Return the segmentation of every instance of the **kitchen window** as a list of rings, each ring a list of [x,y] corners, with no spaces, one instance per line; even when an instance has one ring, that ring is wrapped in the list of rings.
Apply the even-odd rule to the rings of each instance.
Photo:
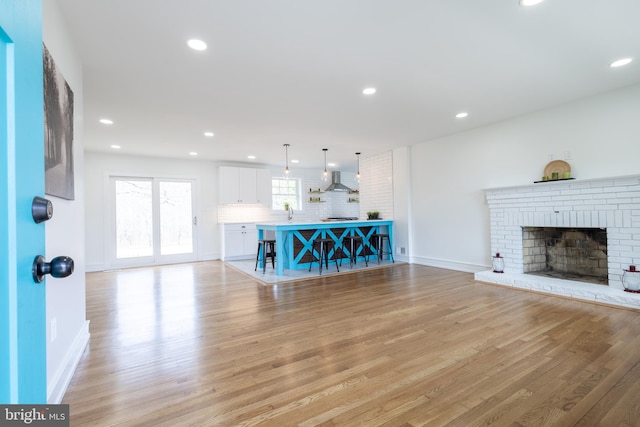
[[[301,210],[300,195],[300,180],[295,178],[272,178],[272,205],[274,210],[283,210],[286,202],[294,210]]]

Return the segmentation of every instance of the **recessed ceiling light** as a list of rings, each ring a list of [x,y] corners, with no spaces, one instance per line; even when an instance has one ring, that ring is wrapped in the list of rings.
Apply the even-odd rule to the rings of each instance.
[[[370,87],[368,88],[366,88],[361,92],[366,95],[371,95],[376,93],[376,88]]]
[[[538,4],[542,2],[544,0],[520,0],[520,5],[523,6],[533,6]]]
[[[122,147],[119,145],[111,145],[110,147],[114,149],[119,149]]]
[[[191,39],[187,41],[188,46],[193,49],[198,51],[202,51],[207,49],[207,45],[204,41],[197,39]]]
[[[455,115],[456,118],[466,118],[468,115],[468,113],[466,112],[461,112]]]
[[[204,132],[204,136],[209,137],[213,137],[214,135],[214,133],[209,131],[205,131],[207,132]]]
[[[331,167],[335,167],[337,165],[334,163],[328,163],[327,165]]]
[[[247,155],[248,159],[256,159],[256,156],[254,155],[248,155],[248,157]]]
[[[299,160],[295,159],[291,160],[291,163],[299,163]]]
[[[110,125],[114,123],[111,119],[103,118],[104,119],[99,119],[99,122],[103,124]]]
[[[196,152],[189,152],[189,155],[193,156],[197,156],[199,154]]]
[[[624,66],[632,62],[632,58],[625,58],[617,60],[610,64],[610,67],[615,68]]]

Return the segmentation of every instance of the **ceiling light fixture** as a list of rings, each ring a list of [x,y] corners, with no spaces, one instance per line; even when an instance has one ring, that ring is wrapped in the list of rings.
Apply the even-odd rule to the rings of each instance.
[[[610,67],[614,68],[621,67],[627,65],[632,62],[632,58],[624,58],[615,61],[610,64]]]
[[[122,147],[119,145],[111,145],[110,147],[114,149],[119,149]]]
[[[189,152],[189,155],[193,156],[197,156],[199,154],[196,152]]]
[[[328,149],[327,148],[323,148],[322,150],[324,153],[324,164],[325,164],[321,179],[322,179],[323,182],[327,182],[328,180],[327,160],[327,153]]]
[[[357,160],[357,169],[356,178],[359,183],[360,179],[360,152],[356,152]]]
[[[468,113],[466,112],[461,112],[455,115],[456,118],[466,118],[468,115]]]
[[[285,176],[288,180],[290,174],[290,170],[288,164],[289,164],[288,157],[288,147],[291,145],[289,144],[283,144],[283,145],[285,148],[285,158],[286,160],[284,174],[285,172]]]
[[[544,0],[520,0],[520,5],[525,7],[529,6],[533,6],[538,4],[542,2]]]
[[[292,163],[296,164],[299,163],[299,160],[295,159],[292,159],[291,162]]]
[[[368,95],[372,95],[376,93],[376,88],[370,87],[369,88],[365,88],[362,92],[363,94]]]
[[[112,125],[114,123],[111,119],[103,118],[104,119],[99,119],[99,122],[106,125]]]
[[[251,160],[256,159],[256,156],[254,155],[248,155],[248,159],[253,159]]]
[[[207,49],[207,45],[204,41],[197,39],[191,39],[187,41],[187,44],[191,49],[199,51],[203,51]]]
[[[214,133],[209,131],[205,131],[207,132],[204,132],[204,136],[209,137],[213,137],[214,135]]]

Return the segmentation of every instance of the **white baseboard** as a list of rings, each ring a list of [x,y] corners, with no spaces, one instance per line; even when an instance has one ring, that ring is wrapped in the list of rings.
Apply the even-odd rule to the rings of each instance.
[[[105,263],[96,263],[92,264],[85,264],[85,272],[99,272],[116,269],[127,268],[122,266],[118,267],[112,267],[108,268]],[[205,261],[220,260],[221,258],[219,253],[210,252],[199,257],[197,261]],[[148,266],[152,266],[155,264],[151,264]]]
[[[105,267],[103,263],[98,263],[100,264],[85,264],[85,272],[95,272],[104,271],[105,269]]]
[[[489,266],[465,263],[454,261],[423,257],[415,257],[415,256],[411,258],[411,262],[417,264],[434,267],[447,269],[471,273],[475,273],[486,270]]]
[[[204,254],[199,257],[199,261],[205,261],[218,260],[222,257],[220,257],[220,253],[214,252],[209,252]]]
[[[90,339],[89,326],[90,321],[87,320],[80,330],[66,356],[61,368],[55,374],[51,380],[47,385],[47,402],[51,404],[59,404],[62,400],[82,355]]]

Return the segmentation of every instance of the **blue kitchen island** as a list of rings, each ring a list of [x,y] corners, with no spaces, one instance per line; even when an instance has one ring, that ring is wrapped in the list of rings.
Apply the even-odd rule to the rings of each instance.
[[[308,269],[311,261],[318,259],[318,253],[312,254],[312,242],[318,238],[331,238],[334,242],[334,248],[341,247],[342,239],[347,236],[361,236],[365,246],[359,248],[355,256],[359,259],[363,259],[365,255],[376,253],[375,247],[371,235],[378,233],[388,233],[392,243],[392,220],[344,220],[346,221],[294,222],[286,222],[260,223],[256,224],[259,239],[265,238],[265,232],[270,231],[275,232],[276,248],[276,275],[281,276],[285,269]],[[338,256],[349,256],[348,248],[342,248],[342,252],[338,251]],[[334,256],[333,249],[330,254],[330,258]]]

